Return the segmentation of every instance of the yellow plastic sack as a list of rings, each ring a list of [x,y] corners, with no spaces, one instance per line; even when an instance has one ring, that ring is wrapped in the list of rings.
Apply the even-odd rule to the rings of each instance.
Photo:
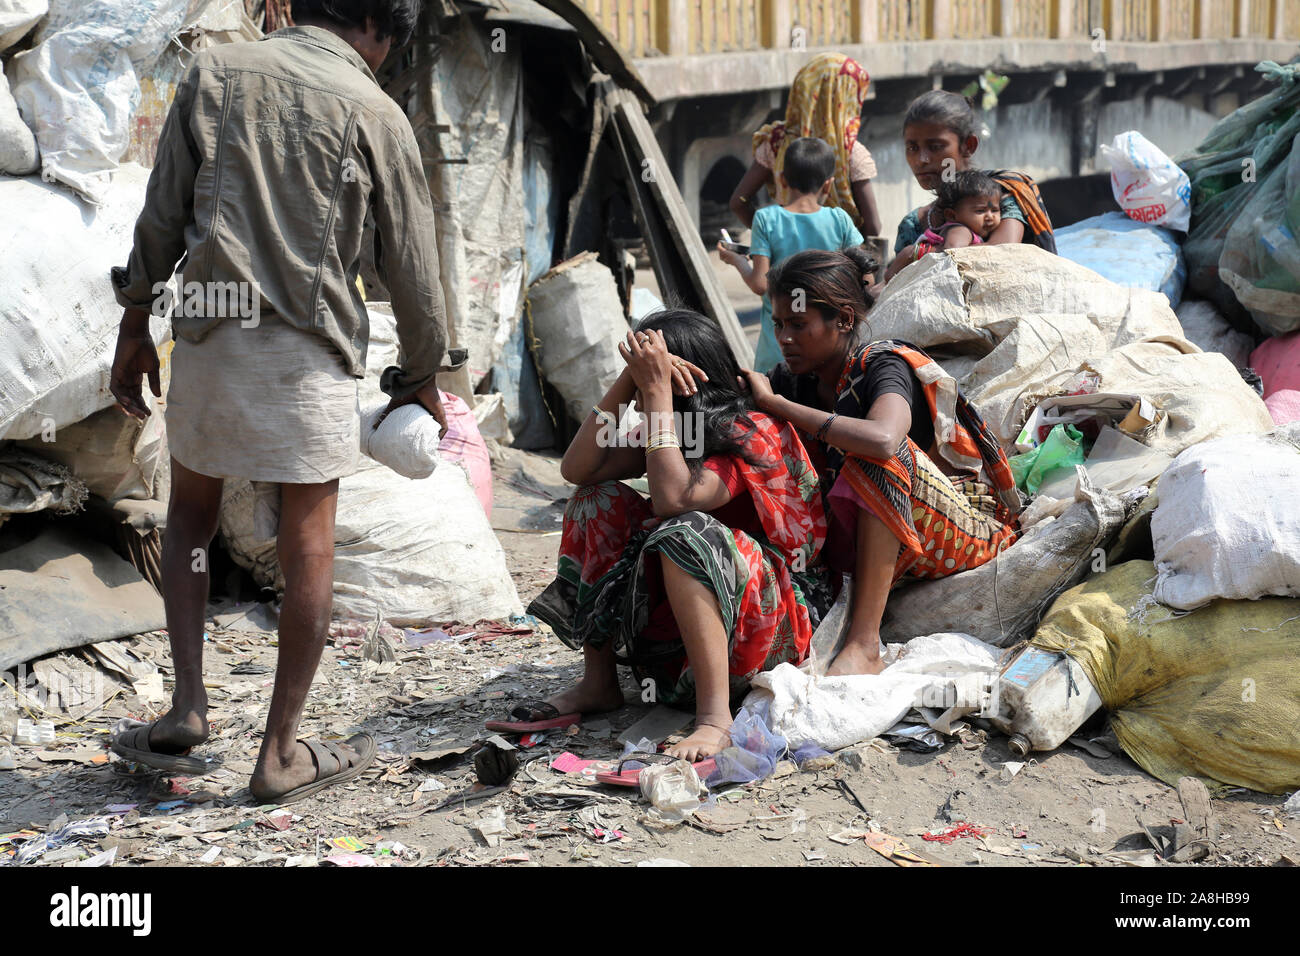
[[[1214,791],[1236,786],[1273,794],[1300,788],[1300,598],[1266,598],[1255,601],[1216,601],[1182,617],[1154,601],[1151,593],[1156,574],[1151,561],[1129,561],[1062,594],[1044,617],[1032,644],[1069,654],[1084,668],[1113,717],[1113,726],[1123,750],[1148,772],[1172,786],[1183,775],[1198,776]]]

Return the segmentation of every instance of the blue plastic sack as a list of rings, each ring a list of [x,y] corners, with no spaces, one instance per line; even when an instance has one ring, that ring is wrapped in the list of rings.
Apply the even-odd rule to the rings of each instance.
[[[1180,245],[1173,232],[1163,227],[1136,222],[1121,212],[1110,212],[1055,230],[1057,254],[1088,268],[1119,285],[1147,289],[1164,293],[1173,308],[1180,303],[1186,281],[1187,273]]]
[[[773,772],[777,764],[788,752],[788,744],[785,738],[772,732],[766,724],[763,713],[753,710],[741,710],[729,730],[733,746],[724,750],[715,757],[716,769],[705,781],[706,786],[712,787],[728,783],[746,783],[766,778]]]

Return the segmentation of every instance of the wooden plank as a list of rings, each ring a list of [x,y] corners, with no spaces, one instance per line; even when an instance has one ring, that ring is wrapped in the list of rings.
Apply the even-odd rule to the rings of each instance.
[[[718,323],[738,362],[744,367],[752,367],[753,351],[700,239],[697,226],[691,219],[654,134],[639,104],[628,90],[610,89],[607,84],[602,92],[611,108],[620,145],[624,152],[634,200],[634,208],[640,211],[643,229],[650,244],[652,232],[660,235],[654,240],[659,247],[652,259],[664,294],[689,294],[700,311]],[[643,176],[642,170],[649,170],[651,175]]]

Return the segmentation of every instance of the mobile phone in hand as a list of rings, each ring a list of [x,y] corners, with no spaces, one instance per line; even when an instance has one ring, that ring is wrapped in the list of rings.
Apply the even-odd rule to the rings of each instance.
[[[728,250],[741,255],[748,255],[750,247],[747,245],[734,242],[731,238],[727,229],[724,228],[720,230],[722,243],[722,246]]]

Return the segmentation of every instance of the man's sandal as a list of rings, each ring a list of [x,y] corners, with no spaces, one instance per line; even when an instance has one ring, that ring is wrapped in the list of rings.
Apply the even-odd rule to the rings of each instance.
[[[495,732],[524,734],[566,727],[581,723],[582,713],[560,714],[554,705],[538,700],[527,700],[515,706],[509,713],[509,720],[490,720],[485,723],[486,729]]]
[[[674,757],[666,753],[633,752],[619,760],[615,771],[597,772],[596,779],[598,783],[616,786],[631,787],[639,787],[639,777],[645,766],[624,770],[624,765],[628,763],[640,763],[648,766],[652,764],[661,765],[674,763],[682,758]],[[698,776],[703,779],[713,773],[716,768],[715,758],[707,758],[692,765]]]
[[[311,782],[290,790],[278,796],[259,798],[264,803],[282,805],[292,803],[312,795],[326,788],[353,780],[370,767],[374,760],[378,748],[374,739],[370,734],[360,733],[341,742],[357,753],[354,759],[344,754],[339,745],[332,741],[300,740],[310,751],[316,766],[317,777]],[[339,769],[321,776],[326,761],[333,761]]]
[[[188,756],[192,747],[179,754],[168,754],[150,749],[149,736],[156,722],[143,722],[125,718],[117,724],[110,739],[110,750],[124,759],[162,771],[191,776],[203,775],[216,767],[200,757]]]

